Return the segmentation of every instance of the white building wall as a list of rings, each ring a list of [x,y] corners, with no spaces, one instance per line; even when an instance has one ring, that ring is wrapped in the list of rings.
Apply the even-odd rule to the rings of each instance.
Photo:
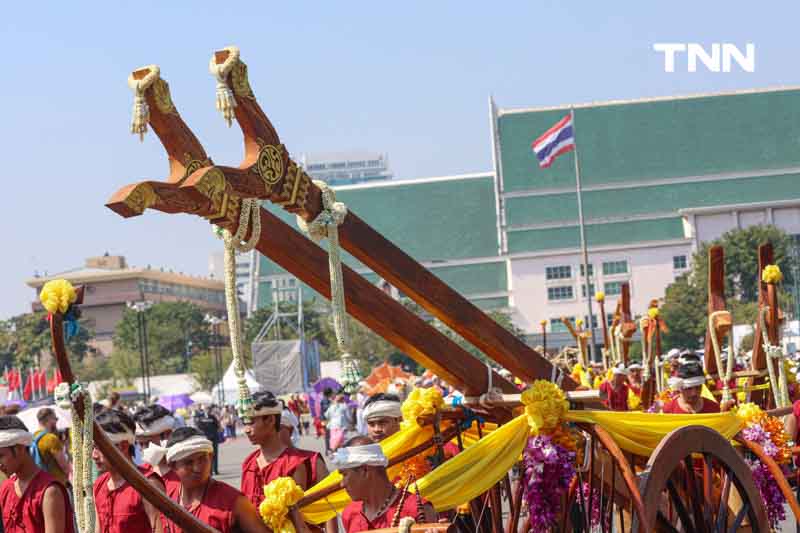
[[[583,279],[580,275],[580,255],[577,251],[523,256],[513,256],[510,260],[510,284],[513,289],[512,305],[516,308],[515,316],[519,326],[528,332],[539,332],[541,320],[549,320],[563,316],[584,318],[587,314],[587,305],[582,293]],[[647,247],[620,247],[589,250],[589,262],[593,265],[595,291],[604,290],[606,282],[629,282],[631,289],[631,309],[634,314],[643,314],[652,298],[662,299],[666,288],[677,276],[686,271],[673,269],[673,257],[686,256],[688,266],[691,253],[691,241],[687,240]],[[572,273],[571,279],[546,280],[546,267],[570,265]],[[548,301],[548,287],[573,286],[573,298],[566,300]],[[628,273],[603,275],[603,262],[627,261]],[[607,314],[613,313],[619,296],[607,293],[605,306]],[[593,314],[599,314],[599,309],[593,303]],[[591,299],[595,298],[593,293],[587,296]]]
[[[681,210],[685,224],[693,225],[693,234],[697,236],[696,246],[702,242],[714,240],[722,236],[725,232],[735,229],[742,229],[756,225],[765,224],[773,224],[792,235],[800,234],[800,202],[794,201],[729,205],[710,208],[693,208]]]

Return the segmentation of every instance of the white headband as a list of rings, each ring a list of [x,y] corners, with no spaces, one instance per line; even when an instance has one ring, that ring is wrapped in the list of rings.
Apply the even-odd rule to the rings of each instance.
[[[175,420],[171,415],[167,415],[156,420],[152,424],[147,425],[137,422],[136,432],[136,436],[146,437],[160,434],[174,429]]]
[[[628,370],[638,370],[643,369],[643,366],[637,363],[633,363],[635,364],[631,364],[628,368]]]
[[[330,462],[339,470],[344,469],[354,468],[365,465],[386,467],[388,464],[388,459],[379,444],[371,444],[365,445],[339,448]]]
[[[705,376],[696,376],[689,378],[682,378],[676,377],[670,378],[669,382],[670,388],[677,390],[681,390],[687,388],[697,387],[705,384],[706,380]]]
[[[135,436],[133,432],[128,431],[121,433],[113,433],[105,431],[107,436],[112,443],[117,444],[124,442],[127,442],[131,444],[135,443]]]
[[[207,438],[198,435],[180,442],[175,443],[168,447],[166,453],[167,462],[170,463],[183,459],[193,454],[200,452],[213,453],[213,444]]]
[[[615,375],[623,375],[627,376],[629,374],[628,370],[623,367],[614,367],[612,371],[614,376]]]
[[[279,404],[272,407],[267,406],[256,409],[255,408],[251,416],[256,417],[278,414],[278,415],[282,414],[283,410],[282,406]]]
[[[167,452],[167,448],[150,442],[147,448],[142,451],[142,461],[155,467],[155,466],[159,465],[164,458]]]
[[[383,418],[387,417],[394,418],[402,418],[401,406],[400,402],[388,400],[378,400],[367,405],[363,411],[363,416],[364,420],[368,420],[372,418]]]
[[[280,425],[282,426],[295,428],[298,426],[299,422],[296,416],[292,412],[288,410],[284,410],[281,414],[281,418]]]
[[[26,430],[16,429],[0,430],[0,448],[10,447],[17,445],[29,446],[33,440],[32,434]]]

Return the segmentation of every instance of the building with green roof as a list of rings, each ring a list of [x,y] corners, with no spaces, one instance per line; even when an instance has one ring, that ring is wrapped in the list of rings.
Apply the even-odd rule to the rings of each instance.
[[[792,235],[800,233],[800,88],[794,87],[525,109],[499,109],[490,100],[492,171],[476,174],[336,187],[337,197],[369,223],[482,308],[511,310],[516,323],[531,334],[540,331],[539,321],[547,321],[549,332],[564,331],[559,317],[586,318],[586,299],[603,289],[608,310],[613,310],[622,282],[630,282],[633,312],[642,312],[652,298],[663,297],[665,287],[690,267],[691,252],[700,242],[716,238],[728,229],[772,222]],[[574,108],[576,142],[579,150],[584,211],[592,288],[584,295],[580,262],[574,151],[561,156],[548,168],[540,168],[530,143],[570,111]],[[254,263],[252,302],[259,307],[294,294],[294,279],[263,257]],[[379,284],[377,277],[348,256],[347,262]],[[289,214],[279,214],[294,224]]]

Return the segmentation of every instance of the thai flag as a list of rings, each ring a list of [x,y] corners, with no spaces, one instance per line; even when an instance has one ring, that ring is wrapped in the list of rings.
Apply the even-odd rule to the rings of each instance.
[[[570,114],[563,118],[549,129],[532,143],[531,147],[537,158],[541,168],[546,168],[550,166],[556,157],[575,148],[575,139],[573,129],[572,115]]]

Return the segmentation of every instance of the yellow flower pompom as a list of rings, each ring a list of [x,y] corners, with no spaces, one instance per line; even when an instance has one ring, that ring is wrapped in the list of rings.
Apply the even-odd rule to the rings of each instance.
[[[45,309],[52,314],[57,312],[61,313],[65,313],[71,304],[75,302],[77,298],[77,293],[75,289],[69,281],[62,279],[48,281],[43,287],[40,293],[40,300]]]
[[[291,506],[296,504],[304,495],[303,489],[290,477],[278,477],[263,488],[265,497],[259,506],[259,510],[262,520],[275,533],[295,533],[294,525],[288,518],[288,513]]]
[[[540,322],[540,326],[545,327],[547,324],[547,320],[541,320]]]
[[[655,319],[659,316],[660,312],[658,308],[654,307],[652,307],[648,309],[648,315],[651,319]]]
[[[436,410],[441,409],[444,405],[444,400],[442,396],[441,390],[436,387],[428,388],[414,388],[401,406],[401,410],[403,417],[402,427],[409,427],[417,424],[417,419],[421,416],[434,414]]]
[[[578,318],[575,322],[576,327],[580,328],[583,324],[584,323],[582,319]]]
[[[558,386],[551,382],[543,380],[538,380],[533,382],[532,386],[523,392],[521,396],[521,401],[525,406],[525,410],[531,429],[531,434],[536,434],[540,431],[548,434],[553,432],[561,422],[568,409],[568,404],[565,394]]]
[[[741,419],[746,424],[758,423],[764,418],[764,411],[757,405],[753,403],[743,403],[733,409],[737,417]]]
[[[601,291],[599,291],[595,293],[595,300],[598,302],[603,302],[605,299],[605,293]]]
[[[765,267],[762,273],[762,281],[766,283],[773,284],[779,283],[782,281],[783,277],[782,273],[778,265],[772,264]]]

